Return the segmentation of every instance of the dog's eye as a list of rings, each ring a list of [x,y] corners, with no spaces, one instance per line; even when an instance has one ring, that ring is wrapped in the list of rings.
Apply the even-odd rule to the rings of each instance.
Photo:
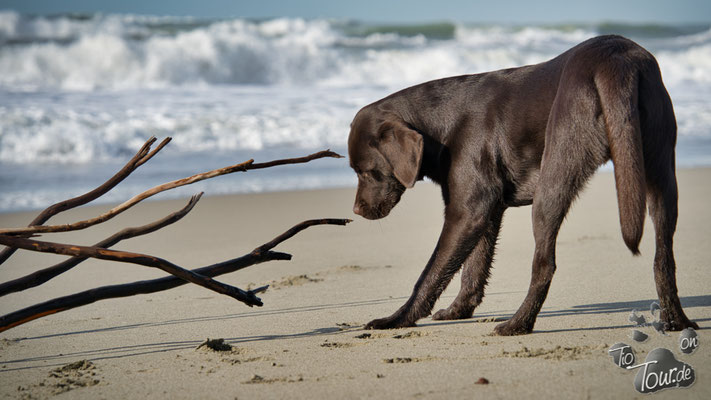
[[[370,175],[373,179],[377,181],[381,181],[383,179],[383,175],[378,171],[376,170],[372,170],[371,172],[370,170]]]

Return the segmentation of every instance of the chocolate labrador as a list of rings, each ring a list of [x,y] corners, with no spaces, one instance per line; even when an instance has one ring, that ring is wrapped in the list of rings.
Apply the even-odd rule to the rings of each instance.
[[[483,298],[504,211],[509,207],[531,205],[535,245],[530,286],[524,301],[513,317],[495,328],[497,335],[517,335],[531,332],[548,291],[556,267],[555,256],[556,236],[572,201],[596,169],[609,160],[613,161],[622,235],[627,246],[635,255],[642,235],[646,202],[656,231],[655,282],[662,310],[661,317],[671,331],[696,326],[683,312],[677,292],[672,244],[677,218],[677,189],[675,163],[676,122],[671,100],[665,89],[655,57],[635,43],[620,36],[605,36],[589,39],[548,62],[487,73],[446,78],[407,88],[361,109],[353,120],[348,141],[349,162],[359,177],[354,212],[368,219],[385,218],[406,190],[426,176],[441,186],[445,206],[444,225],[434,251],[406,303],[391,316],[369,322],[365,328],[380,329],[414,326],[417,320],[428,315],[455,273],[463,266],[461,290],[450,306],[433,315],[434,320],[469,319]]]

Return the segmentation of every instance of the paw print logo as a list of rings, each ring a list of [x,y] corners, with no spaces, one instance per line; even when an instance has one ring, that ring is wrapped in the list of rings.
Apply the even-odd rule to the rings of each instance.
[[[650,351],[643,362],[636,364],[636,355],[632,346],[619,342],[609,348],[608,353],[612,358],[615,365],[626,370],[639,370],[634,380],[634,388],[641,393],[652,393],[667,389],[685,387],[690,387],[695,381],[695,372],[692,366],[684,362],[677,360],[673,352],[668,349],[660,347]],[[639,314],[637,310],[633,310],[627,319],[635,325],[630,336],[635,342],[642,343],[650,339],[649,335],[640,330],[650,326],[660,335],[669,336],[666,332],[666,324],[660,320],[661,308],[657,302],[651,304],[650,309],[652,320],[648,322],[644,315]],[[679,340],[679,351],[685,355],[693,354],[699,346],[699,339],[697,333],[691,328],[687,328],[680,333]]]
[[[661,313],[661,309],[658,303],[654,302],[650,306],[650,312],[653,318],[652,322],[647,322],[646,318],[642,315],[638,314],[638,310],[633,310],[628,318],[629,321],[633,323],[636,328],[642,328],[651,326],[658,334],[666,335],[667,324],[660,319]],[[633,329],[631,337],[634,341],[642,343],[646,342],[650,336],[638,329]]]

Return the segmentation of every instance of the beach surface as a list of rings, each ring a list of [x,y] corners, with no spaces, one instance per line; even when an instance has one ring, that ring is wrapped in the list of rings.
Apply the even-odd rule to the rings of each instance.
[[[384,331],[365,331],[362,326],[372,319],[389,315],[404,303],[433,249],[442,224],[442,203],[437,186],[419,182],[385,220],[367,221],[352,214],[354,188],[226,196],[205,195],[193,212],[177,223],[152,234],[120,243],[116,249],[153,254],[190,269],[244,255],[301,221],[314,218],[354,218],[349,226],[313,226],[274,249],[292,254],[294,259],[260,264],[216,279],[243,288],[272,285],[261,297],[265,306],[254,308],[192,284],[168,291],[100,302],[42,318],[0,333],[0,398],[132,399],[136,398],[209,399],[333,399],[378,398],[398,399],[519,398],[571,399],[648,398],[632,386],[639,369],[625,370],[615,365],[607,350],[619,341],[632,346],[639,364],[653,348],[664,347],[695,370],[696,380],[690,388],[673,388],[654,394],[653,398],[711,399],[711,245],[711,212],[709,208],[711,168],[679,170],[680,211],[675,243],[679,295],[688,316],[699,324],[699,347],[691,356],[680,352],[678,331],[661,336],[650,327],[637,328],[650,336],[646,343],[634,342],[628,317],[634,308],[651,321],[650,307],[657,297],[653,279],[654,231],[647,218],[640,257],[632,257],[621,239],[613,177],[610,172],[598,172],[573,207],[558,237],[556,276],[532,334],[513,337],[491,336],[495,324],[516,312],[528,289],[533,243],[529,207],[507,210],[487,294],[472,320],[446,321],[420,320],[417,327]],[[42,286],[1,298],[0,313],[4,314],[46,300],[95,287],[165,276],[163,272],[133,265],[90,260]],[[100,226],[81,232],[44,237],[66,243],[91,244],[125,227],[141,225],[181,208],[188,200],[149,201]],[[0,267],[0,281],[5,282],[63,260],[60,256],[20,252]],[[87,218],[109,209],[106,205],[65,212],[50,222],[59,223]],[[29,222],[35,213],[0,214],[0,227],[19,227]],[[460,288],[457,274],[432,311],[448,306]],[[199,346],[208,339],[224,339],[221,346]]]

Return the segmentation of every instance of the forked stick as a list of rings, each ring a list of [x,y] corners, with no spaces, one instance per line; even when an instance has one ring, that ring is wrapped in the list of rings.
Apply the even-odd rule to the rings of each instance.
[[[256,305],[262,306],[261,300],[252,294],[235,287],[225,284],[183,268],[159,257],[138,253],[112,250],[88,246],[82,246],[48,242],[6,235],[0,235],[0,244],[33,251],[80,257],[88,257],[120,262],[136,264],[160,269],[188,282],[194,283],[212,290],[239,300],[250,306]]]
[[[0,297],[12,293],[25,290],[42,284],[63,273],[68,271],[88,258],[89,257],[74,257],[50,267],[39,270],[29,275],[6,282],[0,284]],[[93,247],[106,248],[113,246],[123,240],[151,233],[162,228],[178,221],[190,212],[203,194],[201,193],[192,197],[190,201],[184,208],[169,215],[160,220],[139,227],[127,228],[95,244]]]
[[[170,289],[183,285],[188,282],[174,276],[162,278],[101,287],[47,301],[0,317],[0,332],[39,318],[106,299],[125,297],[141,294],[153,293]],[[311,226],[328,224],[333,225],[345,225],[352,221],[347,219],[322,219],[320,220],[308,220],[296,225],[271,241],[256,248],[250,253],[238,258],[196,269],[191,272],[207,277],[214,277],[239,270],[260,263],[273,260],[291,260],[291,254],[270,251],[277,245]],[[246,292],[254,294],[264,291],[267,287],[263,287]]]

